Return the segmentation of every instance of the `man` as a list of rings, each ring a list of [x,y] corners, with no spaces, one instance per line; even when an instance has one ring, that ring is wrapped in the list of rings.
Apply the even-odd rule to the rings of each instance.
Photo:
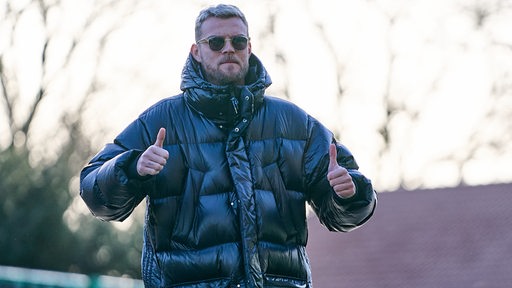
[[[312,279],[305,247],[307,242],[306,201],[310,204],[322,223],[332,231],[349,231],[361,225],[372,216],[376,203],[376,195],[369,180],[361,174],[351,153],[335,140],[331,132],[298,107],[284,100],[263,95],[271,81],[260,60],[252,53],[247,21],[239,8],[229,5],[220,5],[202,10],[196,21],[196,42],[192,46],[182,74],[181,94],[161,101],[145,111],[85,166],[81,174],[81,196],[94,215],[104,220],[124,220],[145,197],[147,205],[142,261],[143,279],[146,287],[312,287]]]

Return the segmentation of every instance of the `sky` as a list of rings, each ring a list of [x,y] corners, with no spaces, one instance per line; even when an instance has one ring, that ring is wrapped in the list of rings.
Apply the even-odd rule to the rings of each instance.
[[[476,25],[472,7],[495,7],[499,1],[418,0],[408,1],[339,1],[332,0],[296,1],[240,1],[227,1],[239,6],[248,18],[254,53],[263,61],[273,80],[273,85],[266,91],[270,95],[284,97],[287,90],[291,100],[334,131],[339,138],[354,154],[363,172],[369,176],[379,191],[394,190],[401,185],[406,188],[454,186],[463,182],[470,185],[512,181],[512,153],[510,145],[505,142],[501,150],[493,150],[491,142],[512,137],[502,121],[512,108],[509,97],[494,97],[497,79],[505,79],[510,84],[511,50],[494,43],[512,44],[512,33],[508,32],[512,21],[511,9],[488,10],[492,14],[481,27]],[[148,106],[163,98],[179,93],[181,71],[193,39],[194,20],[200,9],[218,1],[143,1],[133,13],[123,14],[132,8],[127,4],[98,18],[86,33],[78,32],[91,8],[88,2],[66,1],[60,8],[51,11],[48,31],[57,35],[49,53],[56,59],[47,66],[49,95],[39,112],[37,124],[31,136],[33,143],[46,142],[37,154],[40,159],[57,152],[60,136],[48,141],[47,130],[58,121],[55,111],[77,109],[78,100],[90,89],[88,80],[97,79],[102,88],[92,93],[83,117],[90,124],[86,128],[93,143],[99,147],[109,141]],[[37,19],[26,13],[19,31],[16,61],[24,75],[20,101],[33,97],[40,71],[31,66],[39,56],[25,57],[34,49],[38,49],[43,33]],[[79,36],[82,42],[68,69],[61,71],[58,56],[70,46],[69,35]],[[116,29],[106,40],[104,53],[98,57],[97,36],[115,24]],[[390,144],[387,148],[379,131],[387,120]],[[274,34],[268,34],[268,13],[275,13]],[[275,55],[277,50],[287,59],[284,67]],[[395,109],[390,117],[386,113],[387,108]],[[338,84],[342,87],[343,95],[338,94]],[[96,71],[94,64],[99,58],[99,67]],[[511,6],[510,1],[500,1]]]

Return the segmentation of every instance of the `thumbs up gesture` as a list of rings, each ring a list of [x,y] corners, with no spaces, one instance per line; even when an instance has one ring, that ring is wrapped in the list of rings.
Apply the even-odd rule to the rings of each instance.
[[[167,150],[163,149],[163,143],[165,139],[166,133],[165,128],[160,128],[155,143],[146,149],[143,153],[139,158],[136,167],[137,167],[137,171],[140,176],[153,175],[157,175],[163,168],[166,164],[169,154]]]
[[[350,175],[346,169],[337,164],[337,152],[335,144],[330,144],[329,151],[329,158],[330,158],[328,170],[327,178],[330,184],[333,188],[337,195],[343,198],[347,198],[352,197],[355,193],[355,186]]]

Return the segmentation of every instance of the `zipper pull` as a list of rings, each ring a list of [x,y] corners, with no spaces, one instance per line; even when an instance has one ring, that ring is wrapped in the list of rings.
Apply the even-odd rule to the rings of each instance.
[[[233,106],[235,114],[236,115],[238,115],[238,100],[234,97],[231,98],[231,99]]]

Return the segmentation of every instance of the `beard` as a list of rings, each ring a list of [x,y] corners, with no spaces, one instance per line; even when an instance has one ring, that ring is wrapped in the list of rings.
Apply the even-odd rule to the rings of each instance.
[[[249,69],[249,65],[248,62],[242,62],[236,58],[236,60],[231,57],[226,57],[217,63],[213,64],[203,63],[203,71],[207,80],[211,83],[217,85],[221,86],[226,85],[244,85],[246,75]],[[230,65],[234,67],[226,67],[226,69],[222,69],[221,65]]]

